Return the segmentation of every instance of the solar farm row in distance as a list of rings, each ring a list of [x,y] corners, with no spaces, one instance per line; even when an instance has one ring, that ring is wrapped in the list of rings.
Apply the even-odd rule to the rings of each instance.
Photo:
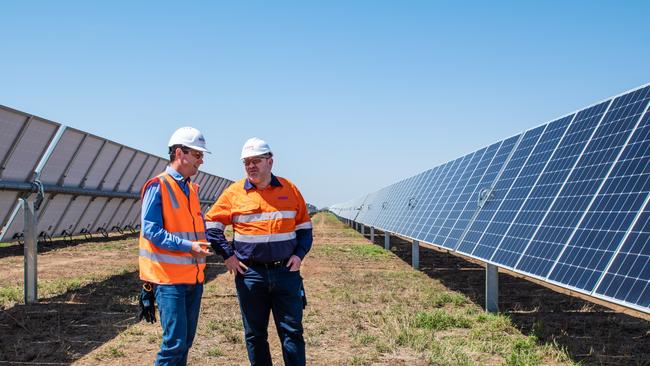
[[[139,195],[141,187],[147,179],[164,170],[168,160],[68,127],[0,105],[0,190],[0,241],[11,241],[19,239],[23,230],[22,209],[18,199],[22,193],[16,188],[37,179],[45,186],[45,196],[38,212],[38,232],[40,237],[54,237],[139,229],[140,215]],[[232,181],[200,171],[193,179],[200,187],[200,197],[203,209],[207,210],[211,204]],[[64,193],[66,189],[72,193]]]
[[[338,216],[440,247],[584,294],[650,313],[650,124],[650,86],[646,85],[581,110],[441,165],[350,202],[334,205],[329,209]]]

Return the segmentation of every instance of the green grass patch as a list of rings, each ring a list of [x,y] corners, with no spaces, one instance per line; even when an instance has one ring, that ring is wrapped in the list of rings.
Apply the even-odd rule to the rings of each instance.
[[[126,250],[132,252],[137,252],[138,247],[131,244],[132,243],[121,241],[116,242],[112,242],[104,243],[97,244],[94,249],[104,251],[124,251]]]
[[[512,349],[506,360],[507,365],[514,366],[535,366],[541,364],[541,358],[537,351],[537,338],[534,336],[530,336],[525,338],[518,338],[513,341],[512,345]]]
[[[23,291],[22,287],[18,286],[9,286],[7,287],[0,287],[0,307],[5,307],[10,305],[10,304],[19,302],[23,300]]]
[[[361,245],[357,245],[350,247],[350,253],[354,256],[359,256],[365,258],[385,258],[390,257],[390,254],[380,247],[372,244],[365,244]]]
[[[124,352],[118,344],[117,346],[113,346],[108,348],[104,354],[104,356],[108,357],[109,358],[120,358],[125,356]]]
[[[457,307],[469,303],[468,299],[463,295],[459,293],[451,292],[443,292],[432,290],[427,293],[427,300],[432,306],[437,307],[441,307],[448,304],[451,304]]]
[[[471,320],[464,316],[455,315],[443,310],[435,310],[431,312],[418,312],[415,317],[413,325],[418,328],[421,328],[433,330],[445,330],[451,328],[470,328],[472,324]]]
[[[376,260],[386,259],[392,257],[392,255],[381,247],[371,244],[352,244],[348,245],[321,245],[313,247],[315,251],[329,257],[340,258],[344,257],[351,259]]]
[[[150,334],[147,338],[147,342],[151,344],[157,344],[161,343],[162,339],[162,335],[160,334]]]
[[[353,339],[358,343],[363,346],[367,346],[377,341],[377,337],[378,336],[372,335],[364,331],[354,330],[352,333]]]
[[[472,359],[464,350],[462,345],[458,345],[448,342],[434,342],[427,355],[427,360],[430,364],[444,366],[463,366],[478,365]]]
[[[215,345],[208,350],[207,354],[211,357],[220,357],[224,355],[223,351],[221,349],[218,345]]]

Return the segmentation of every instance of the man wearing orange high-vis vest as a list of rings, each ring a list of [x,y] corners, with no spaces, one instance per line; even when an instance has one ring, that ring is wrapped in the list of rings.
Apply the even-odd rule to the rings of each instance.
[[[191,127],[183,127],[174,132],[169,141],[170,164],[164,172],[146,182],[142,189],[142,222],[139,243],[139,259],[140,277],[147,286],[152,286],[158,308],[163,332],[162,343],[155,362],[156,365],[186,365],[188,354],[196,332],[204,280],[205,256],[212,254],[207,248],[204,222],[201,211],[197,185],[190,181],[190,177],[196,174],[203,161],[203,153],[210,153],[205,147],[205,140],[201,132]]]
[[[271,174],[273,155],[268,144],[259,138],[251,138],[243,146],[241,158],[244,164],[247,177],[233,184],[225,190],[206,215],[207,236],[214,250],[221,252],[228,270],[235,275],[235,281],[244,327],[248,357],[252,365],[272,365],[269,348],[267,330],[271,310],[280,337],[285,365],[305,365],[305,347],[302,322],[303,309],[301,263],[312,246],[312,226],[303,197],[295,185],[288,180]],[[232,245],[224,238],[223,231],[228,224],[233,226],[234,236]]]

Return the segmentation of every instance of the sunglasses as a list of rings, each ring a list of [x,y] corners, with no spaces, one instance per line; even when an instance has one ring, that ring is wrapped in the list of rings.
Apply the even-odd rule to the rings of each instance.
[[[195,159],[200,160],[198,159],[203,159],[204,155],[204,153],[199,151],[188,149],[181,149],[183,153],[192,155]]]
[[[260,157],[256,158],[246,159],[242,161],[244,166],[247,166],[251,164],[253,165],[257,165],[261,163],[263,159],[269,159],[269,157]]]

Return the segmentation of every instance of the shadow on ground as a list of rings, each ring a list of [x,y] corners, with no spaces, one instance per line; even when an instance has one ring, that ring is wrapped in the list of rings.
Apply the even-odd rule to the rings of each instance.
[[[650,365],[650,322],[614,311],[587,301],[560,293],[529,281],[500,272],[499,277],[499,310],[509,316],[513,324],[524,334],[537,336],[540,342],[551,344],[555,343],[560,347],[566,349],[572,359],[584,365]],[[439,281],[448,288],[466,295],[471,301],[484,308],[485,302],[485,271],[483,267],[453,255],[426,248],[420,247],[419,259],[420,269],[430,277]],[[412,243],[395,237],[391,237],[391,250],[405,262],[411,265],[412,255]],[[375,244],[384,246],[383,232],[375,236]]]
[[[92,283],[57,296],[40,300],[36,305],[18,305],[0,312],[0,361],[62,364],[68,364],[89,353],[115,337],[132,325],[138,322],[136,315],[138,310],[137,297],[141,283],[138,277],[138,271],[115,275],[101,282]],[[206,270],[206,281],[211,281],[218,275],[225,272],[225,267],[220,259],[213,257],[209,258]]]

